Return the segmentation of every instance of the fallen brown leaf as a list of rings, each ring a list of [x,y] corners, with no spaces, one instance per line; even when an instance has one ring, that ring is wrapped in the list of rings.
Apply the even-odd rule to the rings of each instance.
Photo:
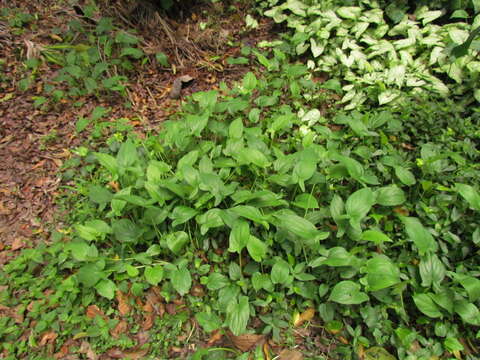
[[[25,244],[22,238],[16,237],[18,238],[15,238],[11,246],[11,250],[14,251],[23,248]]]
[[[203,286],[199,284],[197,284],[193,286],[190,292],[191,295],[197,297],[202,297],[206,294],[205,293]]]
[[[294,326],[296,327],[300,326],[305,322],[309,321],[314,317],[315,313],[315,309],[313,308],[309,308],[303,312],[296,317],[294,321]]]
[[[299,351],[293,350],[282,350],[279,355],[279,356],[278,360],[303,360],[303,356]]]
[[[124,316],[128,315],[131,309],[131,308],[128,302],[128,298],[124,293],[117,289],[116,296],[118,303],[118,310],[120,314],[120,315]]]
[[[144,314],[144,318],[141,327],[143,331],[146,331],[152,328],[154,324],[155,317],[155,313],[152,312]]]
[[[118,348],[112,348],[107,352],[106,356],[107,354],[110,358],[119,359],[125,359],[136,360],[144,358],[147,353],[149,352],[149,348],[141,349],[134,349],[126,351],[123,351]]]
[[[39,342],[40,347],[41,346],[45,346],[48,343],[54,343],[56,339],[58,336],[55,332],[51,331],[50,331],[43,334]]]
[[[232,342],[234,346],[243,352],[249,351],[258,345],[263,344],[265,340],[265,336],[256,334],[244,334],[237,336],[234,335],[230,332],[228,332],[227,335]]]
[[[211,346],[219,341],[223,338],[223,333],[220,332],[220,330],[217,330],[213,331],[207,343],[207,346]]]
[[[117,323],[117,324],[110,332],[111,336],[114,338],[118,338],[121,334],[125,333],[128,327],[128,323],[124,320],[122,320]]]
[[[92,319],[96,317],[97,315],[102,317],[105,318],[106,318],[106,316],[103,312],[103,311],[99,309],[97,305],[91,305],[87,307],[86,315],[87,317]]]
[[[88,360],[96,360],[99,358],[93,350],[91,346],[87,341],[83,341],[78,351],[80,353],[85,354]]]

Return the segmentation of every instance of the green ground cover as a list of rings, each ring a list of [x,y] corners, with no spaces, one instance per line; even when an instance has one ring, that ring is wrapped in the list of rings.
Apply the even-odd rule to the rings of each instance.
[[[109,332],[119,323],[109,317],[118,311],[112,302],[118,290],[141,298],[153,285],[167,303],[181,298],[187,310],[158,321],[152,333],[160,346],[148,348],[151,358],[167,358],[169,345],[183,345],[177,339],[189,317],[194,317],[205,334],[227,330],[238,336],[250,332],[264,334],[287,347],[293,345],[291,333],[296,317],[313,308],[320,325],[337,345],[329,354],[306,347],[304,357],[315,359],[473,359],[477,357],[480,289],[478,254],[480,197],[479,191],[478,56],[474,37],[467,48],[462,46],[478,26],[477,3],[451,8],[419,6],[415,9],[372,1],[324,2],[291,1],[259,4],[261,13],[287,25],[280,39],[255,48],[243,46],[240,61],[248,61],[251,70],[238,83],[215,90],[198,92],[186,99],[182,109],[163,124],[162,131],[139,138],[126,126],[115,127],[108,138],[99,140],[93,132],[91,143],[75,149],[77,156],[65,165],[63,177],[76,183],[66,191],[63,203],[70,211],[67,230],[55,233],[53,243],[29,249],[1,269],[0,303],[25,311],[25,318],[0,317],[0,348],[9,354],[7,358],[45,359],[47,355],[31,355],[45,331],[54,330],[60,340],[87,337],[97,353],[103,353],[113,346],[128,349],[136,343],[125,334],[113,340]],[[62,56],[61,80],[81,92],[124,91],[123,77],[101,79],[103,62],[92,54],[86,62],[84,49],[72,46]],[[111,45],[119,46],[117,64],[128,68],[146,57],[126,32]],[[194,359],[233,358],[266,358],[260,348],[248,355],[221,349],[205,349],[189,355]],[[104,127],[100,108],[95,116],[77,124],[80,132],[89,124]],[[85,308],[96,303],[108,317],[86,318]],[[94,41],[107,39],[114,26],[97,29]],[[32,319],[36,324],[27,338],[17,342]],[[135,332],[139,326],[129,319]]]

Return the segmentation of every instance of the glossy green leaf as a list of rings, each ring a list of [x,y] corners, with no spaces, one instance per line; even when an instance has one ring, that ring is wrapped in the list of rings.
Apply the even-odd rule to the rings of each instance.
[[[392,242],[392,241],[387,235],[380,231],[376,230],[367,230],[362,233],[361,239],[365,241],[370,241],[377,245],[379,245],[385,242]]]
[[[189,292],[192,282],[190,271],[185,267],[180,267],[180,268],[173,270],[170,275],[171,282],[174,289],[182,296]]]
[[[414,302],[418,309],[423,313],[428,316],[432,318],[437,318],[442,317],[442,313],[440,311],[438,307],[432,299],[428,294],[414,294],[413,297]]]
[[[439,289],[440,285],[444,278],[446,273],[445,267],[438,257],[434,254],[426,254],[421,260],[419,265],[419,269],[423,287],[434,287],[434,289]]]
[[[375,204],[376,198],[376,194],[369,188],[364,188],[357,191],[350,195],[345,204],[345,208],[346,212],[350,217],[353,220],[358,222],[365,218],[371,208]]]
[[[239,298],[230,304],[227,309],[227,323],[230,329],[234,335],[238,336],[244,333],[246,329],[250,315],[250,308],[249,304],[248,297],[244,296],[240,296]]]
[[[395,166],[394,169],[395,170],[395,174],[401,182],[405,185],[409,186],[413,186],[416,182],[415,176],[414,176],[412,172],[405,168],[400,166]]]
[[[367,261],[366,270],[367,276],[367,280],[370,290],[375,291],[381,290],[388,287],[395,285],[400,282],[400,272],[398,268],[391,260],[391,259],[384,255],[378,255]]]
[[[163,278],[164,271],[162,266],[160,265],[156,265],[154,266],[148,266],[145,268],[144,275],[147,282],[154,286],[158,285]]]
[[[290,268],[287,262],[283,260],[279,259],[275,263],[272,268],[270,277],[273,284],[283,284],[285,285],[289,283]]]
[[[369,300],[368,295],[361,291],[361,287],[358,283],[351,281],[348,280],[339,282],[335,285],[329,297],[329,301],[333,301],[341,304],[348,305],[353,305],[360,304],[364,302]]]
[[[402,220],[405,226],[405,230],[409,239],[413,241],[418,250],[420,255],[422,256],[429,252],[434,252],[437,250],[438,246],[435,240],[428,230],[424,227],[418,219],[413,217],[403,217]]]
[[[476,189],[475,189],[471,186],[470,185],[457,183],[458,184],[455,184],[456,189],[461,196],[469,203],[470,207],[474,209],[475,210],[480,211],[480,195]]]
[[[480,312],[476,305],[465,300],[459,300],[455,302],[454,308],[455,312],[459,315],[464,322],[470,325],[480,326]]]
[[[246,247],[249,241],[250,237],[250,230],[248,222],[240,219],[235,222],[233,227],[230,233],[229,240],[229,246],[228,250],[231,252],[235,252],[240,253],[242,249]]]
[[[112,281],[108,279],[103,279],[105,280],[102,280],[96,284],[95,288],[100,295],[110,300],[114,298],[115,294],[115,290],[117,289],[116,285]]]
[[[383,187],[376,190],[376,203],[380,205],[387,206],[397,206],[403,204],[406,200],[404,192],[401,189],[394,185]]]
[[[252,235],[250,235],[247,245],[247,249],[249,254],[255,261],[260,262],[265,258],[268,247],[267,247],[266,243],[256,237]]]
[[[305,239],[311,239],[316,237],[319,233],[315,226],[309,221],[299,216],[292,213],[282,212],[278,212],[274,214],[274,215],[277,220],[277,226],[284,229],[289,231],[298,236]]]

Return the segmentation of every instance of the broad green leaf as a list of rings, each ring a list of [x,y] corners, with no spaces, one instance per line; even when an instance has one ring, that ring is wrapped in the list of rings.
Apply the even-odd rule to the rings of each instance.
[[[460,284],[464,287],[468,294],[470,302],[476,302],[479,298],[480,300],[480,280],[471,276],[461,276],[459,280]]]
[[[69,243],[68,242],[67,248],[71,251],[72,255],[76,260],[81,261],[85,261],[87,257],[90,250],[90,245],[83,241],[73,241]]]
[[[113,232],[117,240],[121,242],[134,242],[138,240],[143,233],[142,229],[130,220],[125,218],[123,219],[115,220],[112,224]]]
[[[172,222],[172,226],[174,227],[178,225],[182,224],[186,222],[198,214],[198,211],[192,208],[185,206],[180,205],[174,208],[171,215],[170,214],[169,218],[175,220]]]
[[[357,191],[350,195],[345,204],[345,208],[346,212],[350,217],[353,221],[360,222],[367,215],[371,208],[375,204],[376,198],[376,194],[369,188],[364,188]]]
[[[231,123],[229,127],[229,137],[233,139],[241,139],[243,135],[243,124],[242,119],[238,118]]]
[[[144,273],[146,281],[152,285],[156,286],[163,278],[164,271],[162,266],[160,265],[156,265],[154,266],[147,266],[145,269]]]
[[[145,54],[144,53],[141,49],[129,47],[125,47],[127,48],[122,48],[122,50],[120,56],[121,57],[126,56],[130,56],[134,58],[134,59],[138,59],[142,58]]]
[[[121,145],[119,151],[117,155],[117,163],[119,167],[125,168],[129,167],[133,165],[138,161],[138,157],[137,150],[132,140],[129,139]]]
[[[319,233],[315,226],[309,221],[297,215],[290,213],[280,211],[273,214],[277,220],[276,226],[283,228],[304,239],[312,239],[316,237]]]
[[[101,186],[95,185],[91,185],[89,188],[89,197],[91,201],[97,204],[104,204],[108,203],[112,200],[113,196],[113,194],[106,188]]]
[[[345,280],[347,281],[342,281],[336,284],[331,293],[328,300],[331,301],[346,305],[351,305],[360,304],[364,302],[369,300],[368,295],[360,291],[362,287],[358,283],[351,281]]]
[[[441,288],[439,292],[434,294],[430,293],[429,294],[429,295],[436,304],[442,308],[446,310],[451,314],[453,314],[454,310],[454,300],[455,296],[454,291],[448,288],[444,287],[442,288]]]
[[[343,247],[337,246],[329,249],[327,258],[321,262],[321,265],[325,265],[335,267],[351,266],[357,259],[351,254]]]
[[[251,206],[245,205],[240,205],[229,209],[229,210],[237,215],[253,221],[264,226],[264,227],[268,229],[269,227],[268,222],[267,224],[266,219],[257,208]]]
[[[362,178],[364,174],[364,169],[362,165],[357,161],[355,159],[337,154],[333,154],[332,153],[331,158],[340,162],[347,170],[350,176],[354,179],[358,181],[362,181]]]
[[[392,242],[392,241],[387,235],[380,231],[376,230],[367,230],[362,233],[361,239],[365,241],[370,241],[376,244],[377,245],[379,245],[385,242]]]
[[[244,76],[243,81],[243,87],[246,91],[251,92],[256,89],[257,83],[257,79],[253,73],[251,72],[249,72]]]
[[[207,284],[206,285],[208,289],[214,291],[214,290],[218,290],[224,287],[229,285],[230,283],[229,279],[225,276],[219,273],[216,272],[212,273],[208,276]]]
[[[465,300],[459,300],[455,302],[454,307],[455,311],[462,319],[467,324],[476,326],[480,326],[480,312],[476,305]]]
[[[387,206],[395,206],[403,204],[405,201],[405,195],[403,191],[395,185],[390,186],[382,187],[376,190],[376,203],[380,205]]]
[[[412,172],[405,168],[400,166],[396,166],[394,167],[395,173],[396,175],[401,182],[405,185],[410,186],[415,185],[416,181],[415,177]]]
[[[190,271],[185,267],[181,267],[172,271],[170,277],[172,285],[177,292],[182,296],[183,296],[189,292],[192,282]]]
[[[196,217],[197,223],[201,225],[201,234],[204,235],[207,233],[210,228],[215,228],[223,226],[224,222],[222,218],[222,209],[214,208],[209,210],[205,213]]]
[[[139,270],[135,267],[129,264],[128,264],[125,266],[127,274],[131,277],[137,277],[139,274]]]
[[[435,290],[440,288],[440,284],[443,280],[445,276],[446,271],[445,267],[438,257],[434,254],[427,253],[421,260],[419,266],[420,275],[422,280],[422,286],[427,288],[433,286]]]
[[[95,264],[90,263],[83,266],[79,269],[77,273],[77,277],[80,283],[87,287],[93,287],[100,279],[104,277],[104,273],[100,267]]]
[[[461,196],[469,203],[470,207],[474,209],[475,210],[480,211],[480,194],[471,186],[466,184],[456,183],[455,185],[456,189]]]
[[[319,205],[315,197],[310,194],[306,193],[302,194],[301,194],[296,197],[294,203],[293,201],[293,205],[307,210],[308,209],[318,209]]]
[[[270,163],[267,158],[263,153],[256,149],[252,148],[240,148],[236,154],[236,159],[243,165],[247,165],[252,163],[262,168],[270,167]]]
[[[229,247],[227,251],[241,253],[242,249],[246,247],[249,241],[250,235],[250,230],[248,222],[241,219],[238,219],[235,223],[230,233],[229,240]]]
[[[294,177],[299,180],[300,187],[305,191],[304,187],[303,182],[311,178],[315,172],[317,165],[318,160],[315,152],[312,148],[308,148],[300,152],[297,158],[298,162],[295,166],[293,172]]]
[[[82,225],[80,224],[75,225],[75,228],[79,236],[87,241],[91,241],[99,239],[103,240],[107,234],[112,233],[112,228],[105,222],[101,220],[92,220],[86,222]]]
[[[378,255],[373,258],[367,261],[366,270],[367,276],[367,280],[369,287],[372,291],[377,291],[394,285],[400,282],[400,272],[398,268],[387,256],[383,255]]]
[[[162,161],[151,160],[148,165],[146,175],[147,173],[147,180],[154,183],[162,180],[169,171],[171,170],[171,166],[166,163]]]
[[[249,254],[255,261],[260,262],[264,259],[267,251],[267,245],[263,241],[252,235],[250,235],[247,245],[247,249]]]
[[[273,284],[282,284],[287,285],[289,282],[290,269],[289,265],[285,260],[281,259],[275,261],[275,263],[272,268],[270,277]]]
[[[429,252],[434,252],[438,249],[438,245],[433,237],[430,233],[420,222],[417,218],[413,217],[405,217],[401,219],[405,225],[405,230],[408,236],[414,243],[418,250],[420,255],[422,256]]]
[[[205,331],[208,333],[218,329],[221,327],[222,323],[221,319],[216,314],[212,313],[203,312],[195,313],[195,317],[199,324],[203,329]]]
[[[227,323],[230,329],[235,336],[238,336],[244,333],[246,329],[250,315],[250,308],[249,304],[248,297],[244,296],[240,296],[238,299],[238,303],[236,300],[229,305],[227,309]]]
[[[412,296],[415,304],[420,311],[426,315],[432,318],[437,318],[442,317],[442,314],[439,309],[435,303],[429,295],[430,294],[416,294]]]
[[[118,173],[118,169],[117,160],[112,156],[108,154],[102,153],[98,153],[98,152],[94,154],[98,162],[111,173],[110,174],[114,175]]]
[[[110,300],[114,298],[115,294],[115,290],[117,289],[116,285],[112,281],[108,279],[103,279],[105,280],[102,280],[96,284],[95,288],[100,295]]]
[[[176,231],[176,232],[169,234],[168,233],[165,237],[166,243],[171,252],[172,252],[176,255],[179,255],[182,250],[185,246],[185,245],[189,243],[190,239],[188,235],[185,231]]]
[[[252,285],[255,290],[256,291],[260,291],[258,290],[263,289],[268,292],[272,292],[274,288],[273,284],[269,275],[265,274],[262,274],[258,272],[256,272],[252,275],[251,282],[252,280]]]

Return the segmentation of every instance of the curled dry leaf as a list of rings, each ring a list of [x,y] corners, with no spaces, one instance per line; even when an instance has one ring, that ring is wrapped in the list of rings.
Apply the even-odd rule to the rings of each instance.
[[[235,347],[243,352],[249,351],[255,347],[264,343],[265,341],[265,336],[256,334],[245,334],[237,336],[234,335],[230,332],[227,333],[229,339],[230,339]]]
[[[122,320],[117,323],[117,324],[110,332],[111,336],[114,338],[118,338],[121,334],[125,333],[128,327],[128,323],[124,320]]]
[[[106,318],[106,316],[103,312],[102,309],[101,311],[97,305],[91,305],[87,307],[86,315],[87,317],[92,319],[96,317],[97,315],[103,317],[101,318]]]
[[[18,250],[24,247],[25,245],[23,239],[16,237],[12,243],[11,248],[12,251]]]
[[[120,314],[120,315],[124,316],[128,315],[131,309],[131,308],[128,302],[128,298],[124,293],[117,289],[116,296],[118,303],[118,310]]]
[[[197,297],[202,297],[206,294],[205,293],[203,286],[199,284],[197,284],[193,286],[190,292],[191,295]]]
[[[89,342],[85,341],[83,341],[78,351],[80,353],[85,354],[88,360],[96,360],[99,358],[93,350]]]
[[[143,331],[146,331],[152,328],[154,324],[155,317],[155,313],[152,312],[144,314],[144,318],[141,327]]]
[[[313,308],[309,308],[294,318],[294,326],[296,327],[300,326],[305,322],[309,321],[314,317],[315,313],[315,309]]]
[[[303,356],[299,351],[293,350],[282,350],[279,355],[278,360],[303,360]]]
[[[50,331],[48,332],[47,332],[42,335],[40,340],[39,343],[40,346],[44,346],[49,343],[54,343],[56,339],[58,336],[55,332],[51,331]]]
[[[169,94],[171,99],[177,99],[180,97],[183,83],[187,83],[193,80],[193,77],[189,76],[190,75],[185,75],[179,77],[175,79]]]
[[[147,353],[149,352],[149,348],[141,349],[134,348],[130,350],[126,351],[124,351],[116,347],[115,348],[111,348],[107,353],[106,355],[114,359],[125,359],[136,360],[144,358]]]
[[[218,330],[214,330],[216,331],[213,331],[210,337],[210,338],[207,343],[207,346],[211,346],[219,341],[223,338],[223,333],[222,333]]]

